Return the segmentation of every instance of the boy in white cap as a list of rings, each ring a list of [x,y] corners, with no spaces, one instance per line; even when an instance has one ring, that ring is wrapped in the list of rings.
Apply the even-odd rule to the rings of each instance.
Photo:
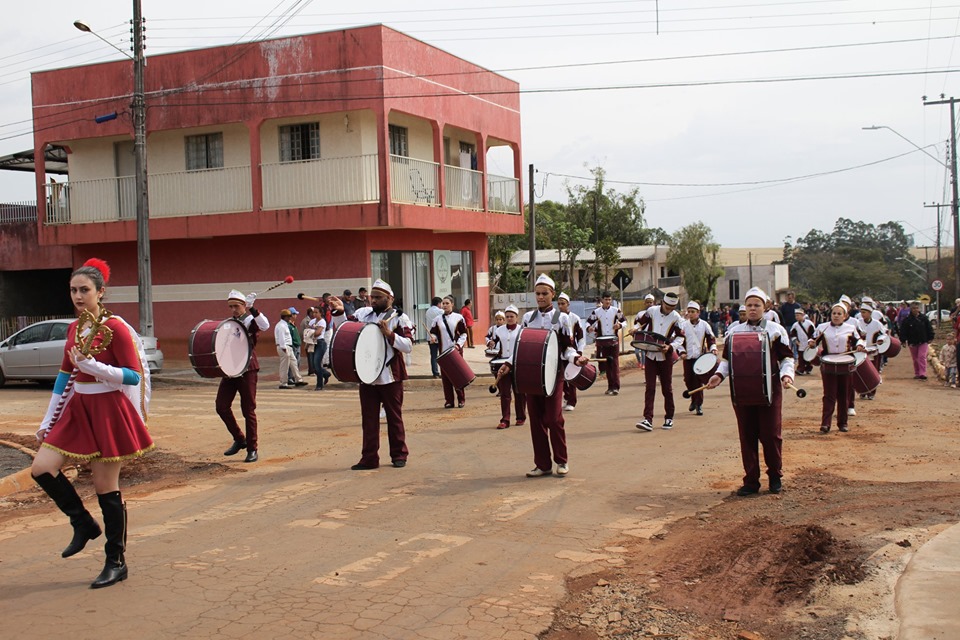
[[[541,477],[553,474],[553,462],[557,463],[557,475],[565,476],[569,470],[563,418],[561,385],[557,385],[552,396],[527,395],[527,405],[534,456],[535,468],[528,472],[526,477]],[[571,362],[581,366],[589,360],[576,352],[574,345],[569,316],[553,308],[555,281],[542,273],[536,281],[534,291],[538,308],[524,314],[522,327],[553,330],[557,335],[560,354],[557,374],[562,380],[564,363]]]
[[[687,320],[683,325],[684,343],[679,352],[683,363],[683,374],[685,386],[689,390],[701,387],[709,378],[709,374],[697,374],[694,369],[695,362],[701,356],[708,353],[717,355],[716,338],[708,322],[700,320],[700,304],[695,301],[690,301],[687,306]],[[696,411],[696,415],[702,416],[703,391],[698,391],[691,395],[691,401],[688,411]]]
[[[682,348],[684,337],[682,329],[682,318],[675,310],[679,300],[676,293],[666,293],[659,306],[650,307],[630,332],[634,336],[642,332],[657,334],[664,342],[658,351],[648,351],[646,357],[643,419],[636,424],[637,428],[648,432],[653,430],[654,404],[658,379],[664,399],[665,418],[662,428],[667,430],[672,429],[675,409],[672,387],[672,372],[677,352]]]
[[[558,296],[557,305],[561,313],[566,313],[569,318],[572,335],[575,348],[579,354],[583,355],[585,348],[585,336],[580,317],[570,311],[570,298],[566,293],[562,293]],[[564,395],[563,410],[568,411],[573,411],[577,403],[577,388],[573,383],[564,379]]]
[[[643,302],[643,307],[635,316],[633,322],[633,326],[636,327],[649,308],[655,304],[655,297],[651,292],[645,295]],[[646,351],[635,347],[635,354],[641,370],[645,370],[646,356]],[[628,331],[628,334],[632,334],[632,331]]]
[[[439,345],[441,356],[450,349],[457,349],[461,353],[467,341],[467,328],[465,320],[462,315],[454,311],[454,301],[452,296],[446,296],[441,303],[443,314],[437,317],[430,329],[430,333]],[[465,405],[465,390],[461,387],[456,387],[441,365],[440,370],[445,403],[444,408],[454,408],[454,395],[456,395],[457,406],[462,409]]]
[[[737,418],[742,462],[745,473],[742,486],[735,493],[741,497],[758,493],[761,486],[760,480],[759,443],[763,448],[763,454],[771,493],[779,493],[782,488],[782,392],[781,385],[773,384],[770,405],[757,405],[741,406],[732,397],[734,410]],[[793,353],[786,330],[779,324],[767,321],[763,316],[767,296],[761,289],[754,287],[747,292],[744,299],[747,321],[729,329],[724,347],[723,359],[716,372],[708,382],[708,389],[716,388],[730,373],[731,344],[733,334],[749,332],[766,332],[771,347],[770,360],[771,370],[779,370],[778,378],[783,386],[792,385],[794,377],[794,366]]]
[[[255,349],[260,331],[269,331],[270,323],[266,316],[253,307],[256,297],[255,292],[246,296],[238,290],[232,290],[228,296],[227,301],[231,316],[243,326],[250,346],[250,360],[246,371],[239,377],[221,378],[219,385],[215,403],[217,413],[234,439],[233,444],[224,452],[224,456],[231,456],[246,448],[248,452],[245,462],[256,462],[258,458],[258,425],[256,413],[256,396],[259,366]],[[240,398],[241,410],[245,423],[245,431],[241,431],[232,410],[232,403],[239,392]]]
[[[517,338],[520,332],[520,328],[518,324],[519,312],[517,307],[511,303],[504,312],[505,323],[499,326],[495,326],[492,337],[487,343],[488,347],[498,349],[499,357],[512,363]],[[511,403],[513,392],[513,376],[509,365],[502,365],[497,373],[499,377],[497,384],[501,407],[501,419],[496,429],[505,429],[510,427],[511,419]],[[526,421],[525,395],[517,392],[515,397],[516,425],[521,427]]]
[[[352,470],[371,470],[379,467],[380,429],[381,405],[386,415],[389,452],[393,466],[397,468],[405,467],[409,453],[405,440],[405,432],[402,415],[403,395],[403,381],[408,378],[403,354],[411,354],[413,326],[406,314],[399,313],[393,308],[394,294],[390,285],[378,278],[372,286],[369,296],[370,305],[356,310],[354,316],[357,322],[377,324],[386,343],[385,365],[380,375],[372,384],[361,383],[359,389],[362,431],[362,448],[360,461],[351,467]],[[333,295],[329,300],[334,315],[344,314],[344,304]]]
[[[587,319],[587,331],[596,335],[597,357],[606,360],[607,395],[618,395],[620,390],[620,368],[619,364],[620,344],[619,333],[621,328],[626,321],[620,309],[612,305],[612,296],[610,291],[604,291],[601,295],[601,305],[595,308]]]

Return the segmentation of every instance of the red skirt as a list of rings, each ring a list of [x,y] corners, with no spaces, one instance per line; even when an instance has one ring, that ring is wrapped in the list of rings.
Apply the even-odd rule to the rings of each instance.
[[[118,461],[141,456],[155,446],[137,411],[119,390],[106,393],[90,394],[74,393],[66,405],[60,418],[46,437],[42,445],[69,457],[84,460]]]

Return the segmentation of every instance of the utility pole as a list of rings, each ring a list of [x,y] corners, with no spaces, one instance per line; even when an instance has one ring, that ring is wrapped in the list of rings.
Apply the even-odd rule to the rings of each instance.
[[[924,204],[925,208],[937,208],[937,223],[936,246],[936,277],[940,278],[942,274],[940,269],[941,255],[941,240],[942,228],[941,230],[942,220],[941,209],[947,205],[937,203],[929,205]]]
[[[144,29],[141,8],[141,0],[133,0],[133,19],[132,23],[134,62],[134,92],[131,108],[134,125],[134,138],[137,242],[138,258],[138,288],[140,331],[141,335],[154,336],[154,326],[150,246],[146,135],[146,109],[144,85],[144,72],[146,64],[144,52],[143,33]]]
[[[748,256],[749,288],[753,288],[753,280],[752,257],[752,252],[748,252]]]
[[[955,288],[954,294],[955,298],[960,298],[960,245],[960,210],[958,210],[958,178],[957,173],[955,104],[958,100],[953,97],[947,99],[941,93],[941,100],[935,101],[924,101],[924,105],[950,104],[950,114],[951,135],[950,144],[950,165],[952,188],[953,241],[954,282]]]
[[[598,198],[599,184],[597,189],[592,193],[594,225],[595,226],[594,245],[595,260],[594,271],[597,282],[597,291],[598,297],[601,293],[598,252],[599,235],[598,218]]]
[[[528,181],[529,187],[529,269],[529,290],[534,291],[537,277],[536,268],[536,247],[535,204],[535,192],[534,177],[535,171],[533,163],[529,164],[529,177]]]

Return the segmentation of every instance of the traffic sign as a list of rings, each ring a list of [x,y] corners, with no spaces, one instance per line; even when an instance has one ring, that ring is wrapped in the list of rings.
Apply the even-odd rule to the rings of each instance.
[[[612,280],[613,284],[621,291],[625,289],[632,281],[632,279],[624,270],[619,270]]]
[[[931,287],[933,291],[938,291],[942,290],[943,286],[943,282],[938,279],[934,279],[931,284]]]
[[[918,298],[917,300],[922,303],[924,304],[928,304],[931,302],[931,298],[929,295],[925,294],[921,294]]]

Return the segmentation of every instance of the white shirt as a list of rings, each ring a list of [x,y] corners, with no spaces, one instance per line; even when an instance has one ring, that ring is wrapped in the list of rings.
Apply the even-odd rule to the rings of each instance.
[[[242,317],[242,322],[245,328],[249,330],[251,323],[255,323],[261,332],[270,329],[270,322],[265,314],[261,313],[255,318],[249,313]]]
[[[394,314],[388,322],[388,326],[394,333],[393,344],[385,338],[386,346],[385,365],[380,375],[372,384],[377,385],[383,385],[392,383],[396,381],[390,364],[395,356],[396,352],[411,353],[413,344],[411,339],[404,336],[403,329],[412,330],[412,324],[406,314],[396,314],[396,309],[389,309],[383,313],[377,314],[372,307],[363,307],[356,311],[355,316],[358,322],[371,323],[377,323],[389,315]]]
[[[770,339],[771,349],[775,349],[777,340],[792,353],[792,349],[786,329],[777,323],[767,321],[763,327],[762,323],[753,326],[747,322],[740,323],[735,326],[731,324],[727,332],[728,337],[732,333],[755,332],[765,331]],[[791,355],[781,360],[779,366],[779,379],[786,377],[794,378],[794,360]],[[716,373],[725,379],[729,374],[729,362],[724,358],[719,365]]]
[[[865,340],[865,345],[870,346],[875,344],[878,335],[886,335],[886,328],[879,320],[874,317],[873,316],[870,322],[864,322],[861,316],[858,325],[858,330]]]
[[[676,309],[664,315],[662,306],[658,305],[647,309],[643,315],[638,314],[637,322],[634,327],[635,330],[647,330],[661,335],[670,339],[675,326],[679,331],[683,321]],[[678,351],[682,351],[684,339],[681,330],[671,340],[671,346]],[[659,351],[646,351],[646,357],[653,360],[662,361],[666,359],[666,355]]]
[[[607,310],[600,306],[595,308],[587,319],[588,325],[588,330],[594,331],[597,336],[613,336],[618,335],[614,329],[614,324],[618,323],[623,325],[626,321],[620,309],[611,305]]]
[[[292,338],[287,321],[282,319],[281,319],[274,328],[274,335],[277,348],[283,350],[290,348],[292,348]]]
[[[578,352],[583,353],[586,347],[586,336],[581,325],[581,318],[572,312],[568,312],[570,326],[574,336],[577,335],[575,330],[578,326],[581,329],[579,337],[574,346]]]
[[[840,325],[834,325],[831,323],[824,323],[818,326],[814,334],[814,339],[822,341],[824,348],[824,353],[829,354],[838,354],[846,352],[853,349],[857,346],[864,345],[864,340],[860,338],[860,335],[856,327],[847,322],[845,322]]]
[[[681,354],[685,352],[688,359],[695,359],[700,357],[704,352],[704,346],[707,341],[706,336],[715,337],[709,323],[700,318],[695,324],[688,320],[683,322],[682,327],[684,334],[684,344],[679,351]],[[717,351],[715,342],[709,350],[714,355]]]
[[[506,325],[494,326],[492,339],[498,346],[500,351],[499,358],[509,358],[512,362],[517,337],[520,332],[521,326],[518,324],[511,329]]]
[[[791,332],[794,334],[798,341],[800,350],[807,349],[808,341],[813,338],[815,327],[809,318],[804,317],[803,321],[796,321],[791,328]]]
[[[456,338],[456,342],[452,342],[451,335],[456,336],[457,327],[459,323],[463,322],[465,327],[465,321],[462,315],[456,312],[452,312],[449,314],[442,314],[437,317],[432,326],[439,328],[438,332],[440,336],[440,351],[443,352],[450,348],[455,344],[461,347],[465,344],[467,339],[466,334],[463,334]],[[450,329],[444,328],[444,324]]]

